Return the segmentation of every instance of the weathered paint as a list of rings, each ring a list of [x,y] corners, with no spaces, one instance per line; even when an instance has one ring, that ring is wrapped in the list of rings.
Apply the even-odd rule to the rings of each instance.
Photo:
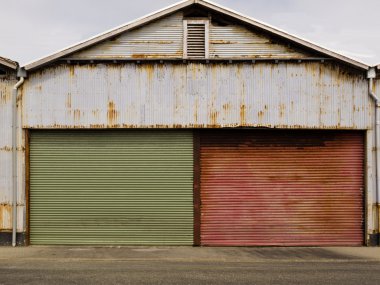
[[[28,81],[24,84],[23,127],[28,128],[148,128],[239,127],[304,128],[333,129],[372,129],[373,102],[369,99],[367,82],[363,74],[357,74],[332,63],[309,62],[295,63],[290,62],[277,64],[260,62],[256,63],[211,64],[193,63],[188,64],[152,63],[137,64],[133,63],[115,64],[69,65],[63,64],[30,74]]]
[[[201,245],[238,246],[267,246],[280,245],[291,246],[342,245],[361,246],[364,242],[364,133],[360,132],[281,130],[272,131],[266,130],[206,130],[201,135]]]
[[[183,45],[184,40],[183,25],[183,12],[177,12],[177,13],[130,31],[128,31],[112,39],[67,56],[64,58],[73,60],[126,59],[152,59],[156,58],[160,59],[171,58],[173,59],[184,58]],[[300,59],[308,57],[313,57],[313,54],[305,51],[299,51],[292,47],[282,44],[276,43],[273,39],[266,35],[258,33],[243,26],[233,23],[220,25],[212,20],[209,30],[209,56],[214,59],[247,58],[253,59],[262,58]]]
[[[182,12],[178,12],[163,19],[160,19],[154,22],[122,34],[112,39],[71,55],[67,56],[67,58],[74,59],[113,59],[136,58],[144,59],[149,58],[182,58],[183,42],[183,17]]]
[[[233,24],[225,25],[227,24],[219,25],[213,21],[210,26],[210,58],[280,58],[284,59],[312,57],[312,54],[302,51],[298,51],[291,47],[286,45],[277,43],[267,36],[251,30],[241,25]]]
[[[14,72],[8,72],[6,75],[0,76],[0,231],[8,231],[12,229],[12,211],[11,213],[12,203],[12,89],[17,80]],[[23,223],[25,214],[24,189],[24,180],[23,171],[24,167],[23,163],[24,159],[24,151],[23,136],[21,128],[18,126],[18,142],[17,146],[19,167],[18,168],[19,173],[18,180],[19,184],[17,201],[18,207],[18,231],[24,231],[24,223]],[[19,113],[19,122],[21,125],[21,107],[19,103],[18,107]]]

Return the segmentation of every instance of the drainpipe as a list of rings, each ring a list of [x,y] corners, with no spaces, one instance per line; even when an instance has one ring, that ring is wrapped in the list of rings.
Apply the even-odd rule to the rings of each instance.
[[[12,92],[12,152],[12,174],[13,184],[12,182],[13,190],[13,201],[12,205],[13,209],[12,220],[13,220],[12,231],[12,246],[15,247],[16,245],[17,223],[17,99],[18,89],[24,82],[24,78],[25,77],[21,76],[18,82],[14,86]]]
[[[377,211],[379,211],[380,197],[380,99],[374,92],[374,78],[376,78],[376,68],[370,68],[368,72],[367,78],[369,79],[369,94],[375,103],[375,137],[376,159],[376,199]],[[380,213],[377,213],[378,219],[378,223],[377,227],[378,233],[378,243],[380,246]]]

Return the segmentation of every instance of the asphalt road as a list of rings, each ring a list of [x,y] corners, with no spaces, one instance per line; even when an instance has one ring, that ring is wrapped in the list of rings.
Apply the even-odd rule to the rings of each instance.
[[[309,285],[318,284],[371,285],[380,284],[380,260],[362,255],[343,254],[320,249],[243,249],[194,249],[190,247],[186,249],[158,249],[151,251],[125,249],[120,251],[116,249],[75,249],[71,252],[69,248],[35,250],[34,254],[30,254],[27,249],[13,255],[11,250],[0,251],[0,285],[11,284],[108,284],[219,284],[296,284]],[[186,251],[190,252],[187,259],[185,255]],[[8,257],[3,255],[9,253]]]

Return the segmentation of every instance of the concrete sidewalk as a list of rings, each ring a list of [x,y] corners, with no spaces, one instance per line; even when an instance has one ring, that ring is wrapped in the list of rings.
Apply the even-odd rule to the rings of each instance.
[[[380,247],[328,247],[320,248],[302,247],[298,248],[290,247],[269,247],[265,248],[245,247],[174,247],[156,246],[100,247],[58,246],[31,246],[29,247],[0,247],[0,259],[5,260],[9,259],[16,260],[47,260],[51,259],[58,260],[99,260],[142,261],[146,260],[157,261],[172,261],[201,262],[205,261],[228,262],[255,262],[280,261],[305,262],[342,261],[380,261]]]

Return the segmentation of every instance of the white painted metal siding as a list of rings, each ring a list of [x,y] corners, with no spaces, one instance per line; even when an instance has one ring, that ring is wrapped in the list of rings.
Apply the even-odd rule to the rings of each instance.
[[[115,59],[132,59],[183,58],[183,34],[183,12],[179,12],[141,27],[124,33],[112,39],[65,57],[68,59],[78,60]],[[255,32],[243,26],[234,24],[219,26],[215,23],[211,23],[209,27],[209,37],[208,42],[210,58],[219,58],[223,59],[236,58],[271,58],[298,59],[308,57],[312,56],[305,52],[298,51],[283,44],[278,44],[268,37]]]
[[[112,59],[135,58],[182,58],[183,44],[183,21],[182,11],[162,19],[158,20],[143,27],[132,30],[121,35],[112,40],[108,40],[105,42],[75,54],[68,56],[68,58],[75,59]]]
[[[237,25],[218,26],[214,23],[211,23],[210,28],[210,58],[284,58],[288,59],[293,58],[299,58],[310,57],[310,55],[305,52],[296,51],[295,49],[287,46],[276,43],[268,37],[254,32],[243,26]]]
[[[371,128],[372,103],[369,99],[367,83],[363,75],[354,74],[333,64],[314,62],[304,63],[208,64],[134,64],[62,65],[45,69],[30,75],[24,86],[23,126],[27,128],[135,128],[176,127],[180,128],[203,127],[249,127],[344,129],[366,129]]]

